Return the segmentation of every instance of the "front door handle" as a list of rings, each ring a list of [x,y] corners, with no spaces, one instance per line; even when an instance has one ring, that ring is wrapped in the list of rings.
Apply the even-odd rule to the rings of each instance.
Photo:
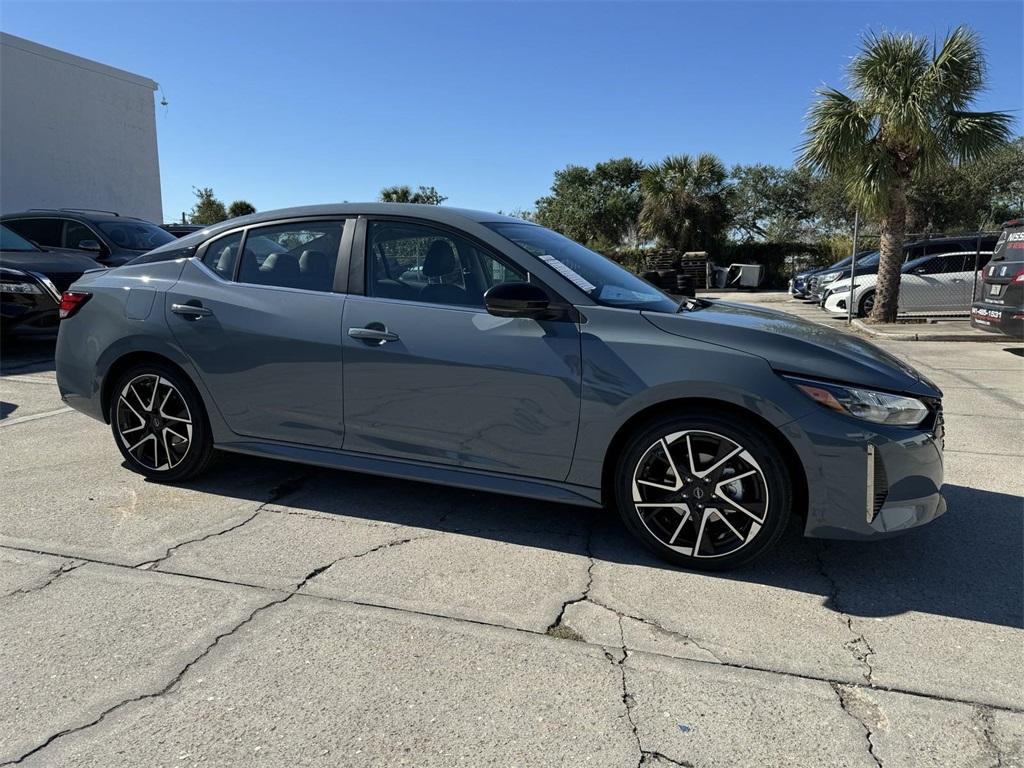
[[[381,323],[372,323],[366,327],[360,328],[349,328],[348,333],[349,337],[369,342],[374,342],[378,345],[399,340],[399,335],[388,331]]]
[[[198,319],[202,317],[214,315],[212,310],[204,307],[200,304],[190,304],[192,303],[178,304],[176,303],[171,305],[171,312],[193,319]]]

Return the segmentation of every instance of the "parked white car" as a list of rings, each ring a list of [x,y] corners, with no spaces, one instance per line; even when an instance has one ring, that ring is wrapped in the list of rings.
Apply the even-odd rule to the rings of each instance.
[[[898,312],[902,314],[917,313],[968,314],[973,300],[976,272],[987,264],[993,253],[969,251],[925,256],[906,262],[901,269],[901,282]],[[858,275],[852,281],[852,299],[855,316],[867,316],[873,308],[878,274]],[[822,306],[829,313],[847,315],[851,294],[851,278],[844,278],[830,284]]]

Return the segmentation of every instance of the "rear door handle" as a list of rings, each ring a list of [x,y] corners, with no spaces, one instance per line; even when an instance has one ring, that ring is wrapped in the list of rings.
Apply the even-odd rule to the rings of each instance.
[[[349,337],[369,342],[375,342],[379,345],[393,341],[398,341],[400,337],[396,334],[388,331],[380,323],[374,323],[369,326],[362,328],[349,328],[348,333]]]
[[[176,303],[171,305],[171,311],[176,314],[195,319],[202,317],[213,315],[213,311],[198,304],[178,304]]]

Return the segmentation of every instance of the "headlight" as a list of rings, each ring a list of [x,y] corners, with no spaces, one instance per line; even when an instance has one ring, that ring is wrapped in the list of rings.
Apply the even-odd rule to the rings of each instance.
[[[839,271],[834,271],[832,272],[826,273],[819,278],[821,283],[828,283],[833,281],[839,278],[843,273]]]
[[[38,294],[43,293],[35,283],[27,282],[12,282],[4,281],[0,283],[0,293],[25,294]]]
[[[806,395],[821,405],[833,411],[875,423],[891,425],[912,426],[920,424],[928,414],[928,409],[922,402],[912,397],[822,382],[793,378],[788,378],[790,382]]]

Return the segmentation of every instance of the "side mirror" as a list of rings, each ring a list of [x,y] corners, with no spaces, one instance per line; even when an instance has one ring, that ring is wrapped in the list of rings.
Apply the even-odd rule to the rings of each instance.
[[[82,250],[98,252],[102,250],[102,246],[98,241],[91,239],[81,240],[77,245],[77,249]]]
[[[484,302],[488,313],[500,317],[514,318],[518,317],[539,318],[547,314],[550,302],[547,293],[537,285],[524,282],[506,282],[493,286],[484,295]]]

